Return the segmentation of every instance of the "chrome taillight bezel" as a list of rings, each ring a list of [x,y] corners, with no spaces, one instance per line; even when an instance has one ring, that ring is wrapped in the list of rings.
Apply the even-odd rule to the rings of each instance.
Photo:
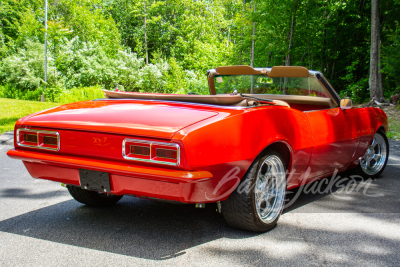
[[[21,147],[27,147],[41,149],[47,150],[58,151],[60,150],[60,136],[58,132],[56,131],[51,131],[35,129],[22,128],[18,128],[16,133],[17,145]],[[36,134],[37,138],[37,144],[35,145],[22,143],[20,139],[20,135],[22,131],[22,133],[26,132],[30,134]],[[46,137],[46,133],[48,135],[53,135],[50,137],[57,137],[57,148],[55,147],[46,146],[46,144],[40,142],[41,135],[45,135]]]
[[[180,144],[154,141],[143,140],[139,139],[133,139],[127,138],[123,140],[122,147],[122,153],[123,157],[127,160],[146,162],[160,164],[175,166],[179,166],[181,162],[181,149],[179,145]],[[126,146],[132,143],[135,144],[140,144],[144,145],[149,146],[150,150],[150,154],[148,158],[141,157],[129,156],[126,152],[128,148],[130,152],[130,147]],[[165,149],[172,148],[176,149],[177,155],[176,162],[171,162],[174,160],[169,159],[159,160],[154,151],[158,148],[156,147],[164,147]]]

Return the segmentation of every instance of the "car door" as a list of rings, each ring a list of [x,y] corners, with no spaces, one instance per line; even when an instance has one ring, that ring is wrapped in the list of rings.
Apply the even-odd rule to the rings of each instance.
[[[306,112],[310,125],[313,141],[313,149],[309,165],[311,169],[309,178],[313,178],[319,176],[330,175],[337,169],[339,171],[345,167],[351,161],[359,143],[360,135],[359,119],[356,109],[350,109],[332,108],[330,109],[311,111]]]

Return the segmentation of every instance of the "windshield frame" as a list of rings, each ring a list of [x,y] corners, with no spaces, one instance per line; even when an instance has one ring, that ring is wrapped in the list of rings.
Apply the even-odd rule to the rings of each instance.
[[[308,70],[309,77],[315,77],[320,84],[323,89],[325,90],[332,100],[334,104],[336,107],[340,106],[340,102],[341,98],[339,96],[330,84],[322,74],[322,73],[318,71]],[[216,91],[214,77],[218,75],[221,75],[215,70],[217,69],[212,69],[208,71],[207,72],[209,88],[210,95],[217,95]],[[254,68],[254,72],[258,72],[258,75],[262,74],[268,77],[268,73],[272,72],[272,68]],[[244,75],[248,75],[244,73],[242,74],[233,74],[233,76]],[[228,74],[223,74],[226,75]]]

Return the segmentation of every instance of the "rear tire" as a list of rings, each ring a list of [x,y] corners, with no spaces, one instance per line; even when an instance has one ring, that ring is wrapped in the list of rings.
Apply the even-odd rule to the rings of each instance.
[[[389,147],[388,140],[384,132],[378,131],[375,135],[369,147],[360,162],[355,169],[357,173],[361,176],[366,179],[371,178],[376,178],[380,176],[386,166],[389,156]]]
[[[236,228],[249,231],[260,232],[265,232],[275,227],[280,216],[284,205],[287,185],[286,176],[286,167],[283,158],[279,152],[273,149],[269,149],[263,156],[254,162],[233,193],[229,196],[227,200],[221,203],[223,217],[229,225]]]
[[[77,201],[83,204],[85,204],[89,206],[98,207],[103,207],[112,205],[118,202],[118,201],[123,197],[118,195],[106,194],[93,191],[85,190],[79,187],[71,185],[67,185],[68,190],[72,197]]]

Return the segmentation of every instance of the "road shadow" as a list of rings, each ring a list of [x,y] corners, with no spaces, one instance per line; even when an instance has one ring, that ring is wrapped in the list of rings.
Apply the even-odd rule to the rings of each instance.
[[[341,178],[340,186],[328,186],[328,183],[335,182],[335,177],[331,178],[325,178],[326,183],[322,180],[313,182],[302,188],[297,188],[289,191],[286,200],[286,205],[283,213],[293,212],[294,213],[358,213],[362,214],[369,213],[400,213],[400,199],[397,190],[400,186],[400,181],[391,180],[387,183],[387,178],[384,173],[380,178],[371,180],[356,178],[349,178],[348,173],[340,173]],[[388,171],[395,169],[388,166]],[[400,169],[396,169],[396,173],[400,173]]]
[[[293,212],[314,213],[359,213],[363,214],[372,213],[400,213],[400,198],[398,192],[398,188],[400,188],[400,159],[400,141],[389,140],[391,150],[387,166],[382,174],[377,179],[366,178],[362,178],[353,170],[346,171],[305,185],[301,187],[287,191],[286,202],[286,206],[283,213]]]
[[[40,193],[36,193],[32,194],[28,189],[22,188],[5,188],[7,189],[0,190],[0,198],[11,198],[32,199],[43,199],[55,197],[63,195],[68,195],[68,192],[64,190],[64,191],[59,190],[55,191],[49,191]]]
[[[177,205],[125,196],[119,203],[111,207],[103,208],[93,208],[82,205],[73,200],[63,202],[11,218],[0,222],[0,231],[61,243],[76,246],[125,255],[155,260],[165,260],[185,254],[184,250],[196,246],[225,237],[233,239],[248,238],[258,234],[238,230],[228,227],[220,214],[216,212],[216,205],[210,204],[204,209],[197,209],[192,205]]]

